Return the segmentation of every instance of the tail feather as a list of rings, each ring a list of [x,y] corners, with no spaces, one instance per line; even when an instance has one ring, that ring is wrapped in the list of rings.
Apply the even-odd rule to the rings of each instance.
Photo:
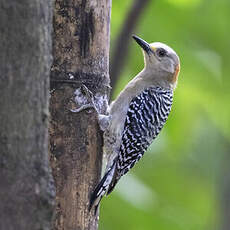
[[[109,195],[113,190],[119,179],[115,176],[114,177],[109,186],[107,191],[107,195]]]
[[[95,206],[95,213],[97,210],[97,208],[102,198],[107,192],[110,186],[110,185],[114,179],[115,172],[116,166],[116,162],[115,159],[112,165],[107,171],[104,176],[96,187],[94,191],[91,196],[89,208],[90,211],[92,207]]]

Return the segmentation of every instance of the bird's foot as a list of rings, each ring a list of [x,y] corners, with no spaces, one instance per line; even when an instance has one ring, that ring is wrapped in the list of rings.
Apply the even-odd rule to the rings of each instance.
[[[75,108],[70,110],[71,112],[78,113],[84,110],[93,109],[98,113],[98,111],[95,105],[94,98],[94,96],[92,92],[83,84],[80,88],[76,89],[75,94],[75,99],[74,97],[75,102],[81,107]],[[88,113],[89,113],[93,112],[89,110]]]
[[[69,111],[76,113],[78,113],[84,110],[91,109],[95,109],[95,107],[91,104],[85,104],[87,105],[82,105],[82,106],[76,109],[72,109]],[[91,111],[88,111],[89,114]]]
[[[75,104],[76,104],[80,107],[75,108],[70,110],[71,112],[78,113],[85,110],[89,113],[91,113],[93,109],[94,110],[96,111],[100,128],[103,131],[105,131],[109,125],[110,119],[110,115],[100,114],[98,107],[100,108],[98,105],[97,101],[99,101],[98,97],[95,97],[91,91],[83,84],[81,87],[75,90],[75,99],[74,97]]]

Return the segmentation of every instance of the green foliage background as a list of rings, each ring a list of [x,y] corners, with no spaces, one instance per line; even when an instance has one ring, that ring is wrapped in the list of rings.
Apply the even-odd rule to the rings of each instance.
[[[113,193],[108,197],[102,200],[100,214],[100,230],[113,230],[117,229],[142,230],[154,229],[159,230],[221,230],[224,220],[227,183],[230,178],[229,160],[230,138],[230,55],[230,0],[152,0],[143,13],[136,30],[136,34],[149,42],[160,41],[169,45],[179,54],[181,61],[181,69],[178,86],[175,92],[173,108],[166,125],[159,136],[139,163],[133,168],[129,174],[122,179]],[[129,56],[115,91],[114,97],[143,67],[142,52],[135,42],[131,40]],[[111,50],[132,1],[128,0],[114,0],[112,8],[111,41]]]

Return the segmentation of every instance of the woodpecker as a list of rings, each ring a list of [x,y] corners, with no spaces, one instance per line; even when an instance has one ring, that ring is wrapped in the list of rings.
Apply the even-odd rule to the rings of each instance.
[[[144,69],[131,80],[119,95],[116,100],[112,102],[109,108],[109,115],[106,117],[102,115],[99,119],[104,130],[104,152],[109,155],[109,159],[104,177],[101,180],[92,194],[90,202],[90,210],[94,205],[96,210],[101,199],[106,194],[110,194],[121,177],[124,175],[138,162],[152,142],[157,136],[163,127],[167,119],[171,109],[173,98],[173,92],[176,87],[180,68],[180,63],[179,58],[175,51],[163,43],[157,42],[150,44],[138,37],[134,35],[133,38],[143,50],[144,60]]]

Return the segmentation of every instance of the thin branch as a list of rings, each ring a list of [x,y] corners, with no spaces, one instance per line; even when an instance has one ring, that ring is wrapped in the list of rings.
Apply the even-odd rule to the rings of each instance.
[[[110,69],[111,85],[113,89],[117,82],[119,76],[122,71],[128,52],[128,45],[131,36],[140,18],[141,14],[146,6],[150,1],[151,0],[135,0],[132,5],[128,13],[117,39],[115,43],[116,44],[113,50],[113,54],[111,60]]]

